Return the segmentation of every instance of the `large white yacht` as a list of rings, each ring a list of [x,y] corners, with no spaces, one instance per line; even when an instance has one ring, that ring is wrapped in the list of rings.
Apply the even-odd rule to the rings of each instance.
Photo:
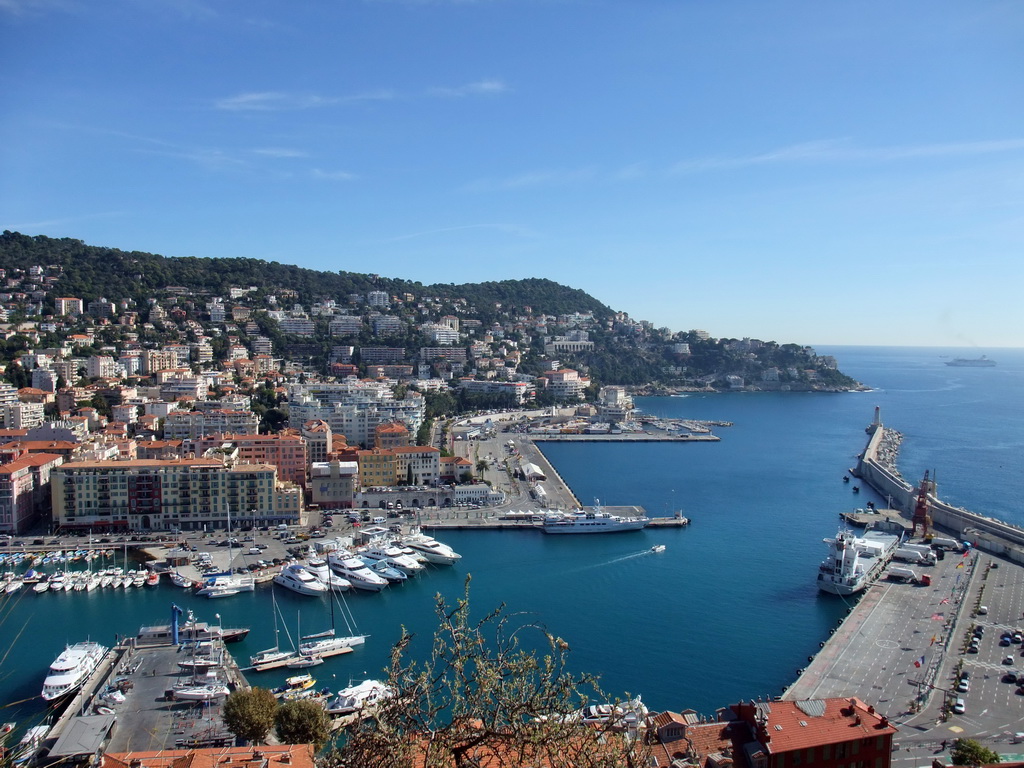
[[[411,549],[416,553],[422,555],[428,562],[436,564],[451,565],[462,557],[449,546],[419,531],[416,531],[406,536],[402,541],[403,545]]]
[[[301,564],[292,564],[285,567],[272,581],[297,593],[312,596],[318,596],[327,592],[329,588]]]
[[[542,522],[542,529],[545,533],[554,534],[579,533],[606,533],[639,530],[649,525],[650,519],[644,515],[632,516],[613,515],[602,510],[599,502],[595,501],[594,508],[576,510],[563,513],[556,513],[545,516]]]
[[[410,577],[424,570],[424,565],[413,556],[405,554],[401,548],[392,544],[379,544],[360,551],[361,556],[375,560],[384,562],[389,566],[400,570]]]
[[[380,591],[389,584],[387,579],[373,571],[357,557],[347,552],[339,551],[330,553],[328,557],[329,567],[337,574],[349,581],[354,588],[370,591]]]
[[[88,641],[66,647],[50,666],[48,674],[44,681],[41,696],[46,701],[55,701],[77,690],[88,678],[96,668],[108,650],[106,647],[94,642]]]
[[[307,560],[305,564],[306,569],[310,572],[330,589],[337,592],[345,592],[350,590],[352,586],[351,582],[334,572],[328,565],[327,561],[319,557],[314,557]]]

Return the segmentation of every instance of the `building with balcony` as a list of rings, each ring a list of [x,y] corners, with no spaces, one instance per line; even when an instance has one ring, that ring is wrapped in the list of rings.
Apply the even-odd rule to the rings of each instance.
[[[219,458],[68,462],[51,472],[54,523],[64,528],[77,531],[122,530],[138,531],[161,530],[201,530],[226,529],[230,520],[233,525],[305,524],[304,511],[301,505],[301,490],[296,485],[278,483],[276,467],[271,465],[241,464],[229,467]]]

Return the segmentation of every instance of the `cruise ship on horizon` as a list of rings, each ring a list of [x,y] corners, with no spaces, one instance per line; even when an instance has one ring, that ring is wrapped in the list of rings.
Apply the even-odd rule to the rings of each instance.
[[[996,362],[983,355],[978,358],[955,358],[946,362],[946,366],[963,367],[992,367],[996,366]]]

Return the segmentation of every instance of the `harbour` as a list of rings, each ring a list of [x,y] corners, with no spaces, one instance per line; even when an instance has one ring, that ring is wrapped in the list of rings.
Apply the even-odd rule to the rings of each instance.
[[[899,463],[909,477],[936,465],[945,479],[940,488],[943,498],[965,493],[958,453],[936,453],[936,439],[952,433],[971,438],[972,429],[934,422],[935,404],[917,406],[928,418],[906,410],[923,396],[890,392],[841,396],[708,396],[646,400],[641,406],[730,418],[737,423],[723,442],[700,445],[638,444],[624,453],[613,445],[544,444],[545,453],[573,493],[585,499],[600,497],[605,507],[638,505],[654,516],[669,516],[676,508],[694,516],[694,525],[595,537],[544,537],[533,531],[507,530],[500,535],[467,529],[436,533],[464,556],[453,568],[433,568],[423,576],[375,595],[348,595],[348,602],[368,638],[366,646],[322,665],[320,675],[333,689],[382,670],[401,624],[428,634],[434,624],[433,595],[458,596],[471,572],[473,604],[483,610],[500,603],[533,613],[572,644],[574,668],[599,672],[606,691],[639,691],[653,708],[692,707],[707,714],[731,700],[784,693],[853,603],[817,593],[813,576],[823,555],[821,537],[835,534],[839,514],[873,501],[882,509],[887,501],[865,485],[857,496],[840,480],[863,447],[864,427],[875,403],[881,401],[888,421],[911,436],[903,443]],[[220,601],[198,599],[164,582],[154,589],[15,596],[12,614],[0,630],[22,661],[8,676],[10,701],[38,697],[43,671],[64,642],[136,631],[140,624],[164,622],[170,602],[178,602],[207,618],[216,610],[227,627],[252,623],[252,633],[236,650],[242,659],[273,643],[267,586]],[[327,624],[327,601],[276,592],[292,628],[300,611],[302,627]],[[980,498],[1010,498],[1011,490],[996,491],[992,483],[999,461],[987,455],[984,467],[970,466],[976,480],[987,484],[969,492]],[[632,627],[627,661],[617,651],[613,632],[590,632],[586,628]],[[677,670],[675,658],[704,658],[710,649],[731,662]],[[751,621],[762,628],[754,663],[748,631]],[[288,674],[265,672],[258,684],[277,686]],[[1012,521],[1012,509],[968,504]],[[463,523],[483,510],[461,509],[446,512]],[[1018,700],[1004,684],[995,688],[1007,703]],[[73,629],[58,622],[71,610],[77,618]],[[1014,570],[1005,565],[989,573],[1009,579]],[[1010,370],[1009,359],[1000,354],[1000,373]],[[664,543],[666,551],[654,557],[649,548]],[[778,450],[778,435],[786,433],[786,451]],[[914,368],[914,389],[921,388],[921,373]],[[32,628],[31,649],[26,642],[23,626]],[[742,612],[722,611],[719,606],[742,606]],[[671,613],[660,607],[671,593]],[[944,398],[961,392],[937,388]],[[13,719],[31,723],[30,711]],[[215,555],[227,554],[226,548],[210,548]],[[984,416],[967,410],[972,422]]]

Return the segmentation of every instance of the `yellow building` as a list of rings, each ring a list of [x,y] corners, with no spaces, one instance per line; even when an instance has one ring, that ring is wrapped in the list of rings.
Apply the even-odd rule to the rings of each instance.
[[[368,450],[361,450],[356,453],[359,466],[359,482],[361,487],[390,486],[399,483],[398,470],[399,463],[396,454],[392,451],[379,448]]]

